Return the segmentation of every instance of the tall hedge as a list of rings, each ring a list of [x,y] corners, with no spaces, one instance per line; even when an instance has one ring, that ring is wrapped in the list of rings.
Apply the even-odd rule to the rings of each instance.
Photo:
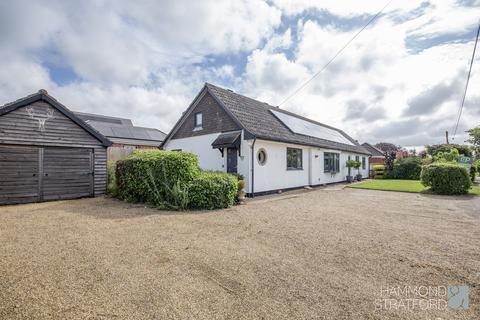
[[[419,180],[422,168],[422,159],[419,157],[408,157],[404,158],[395,160],[395,161],[392,173],[394,179],[415,180]]]
[[[433,163],[423,167],[421,175],[421,181],[423,185],[429,187],[434,192],[439,194],[452,195],[467,194],[472,184],[470,180],[469,173],[466,168],[456,164],[450,163]]]
[[[177,189],[186,189],[193,179],[200,174],[197,156],[191,153],[183,152],[153,150],[137,151],[128,157],[117,162],[116,174],[118,198],[133,202],[143,202],[157,206],[168,205],[168,201],[172,190],[178,191]]]
[[[132,202],[143,202],[160,208],[179,209],[207,209],[224,208],[233,205],[237,196],[237,177],[223,172],[204,172],[199,169],[197,156],[191,153],[154,150],[152,151],[139,151],[117,162],[116,170],[117,196],[121,199]]]

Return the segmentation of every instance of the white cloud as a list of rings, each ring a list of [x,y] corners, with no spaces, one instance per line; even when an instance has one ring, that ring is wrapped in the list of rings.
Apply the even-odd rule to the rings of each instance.
[[[348,21],[374,14],[385,4],[384,0],[359,1],[307,0],[198,1],[168,0],[116,1],[112,0],[71,2],[56,0],[33,1],[0,2],[0,103],[7,102],[44,88],[74,110],[130,117],[139,125],[156,127],[168,131],[206,81],[220,84],[227,83],[234,89],[276,105],[324,65],[358,29],[346,30],[346,23],[341,30],[336,23],[329,24],[307,19],[312,9],[328,11],[332,17]],[[366,29],[338,58],[303,91],[282,107],[344,129],[359,139],[372,141],[395,139],[397,143],[413,145],[434,142],[442,138],[445,130],[453,127],[461,93],[453,93],[464,84],[473,41],[436,44],[431,39],[468,32],[477,21],[480,8],[474,6],[464,7],[452,0],[433,1],[426,5],[420,1],[393,1],[379,20]],[[480,67],[477,58],[459,131],[478,124],[480,116],[478,109],[480,78]],[[73,70],[81,78],[71,82],[57,84],[50,65]],[[424,43],[422,50],[413,50],[406,45],[411,38]],[[405,112],[413,106],[429,112]],[[433,101],[439,106],[427,105]]]
[[[445,130],[452,130],[459,105],[459,100],[466,76],[466,71],[474,42],[438,44],[418,52],[412,52],[406,45],[406,40],[411,34],[412,19],[399,23],[384,17],[372,28],[367,29],[323,72],[304,89],[282,107],[339,127],[361,140],[377,141],[391,139],[403,144],[414,145],[439,142],[443,139]],[[265,91],[274,90],[269,96],[271,104],[277,104],[324,65],[353,35],[355,31],[346,32],[329,25],[319,25],[316,21],[307,20],[300,25],[295,54],[290,60],[280,53],[270,53],[268,49],[254,51],[250,57],[245,79],[255,84],[249,87],[251,95],[262,97]],[[459,131],[462,136],[466,128],[478,125],[478,114],[473,117],[463,117]],[[470,82],[469,101],[475,101],[479,95],[473,88],[480,86],[480,77],[474,75]],[[279,74],[289,74],[282,78],[288,80],[289,86],[280,86],[285,83],[277,80]],[[473,74],[478,74],[480,67],[477,63]],[[429,112],[420,112],[420,106]],[[467,112],[473,112],[471,106]],[[450,90],[445,92],[437,90]]]
[[[329,11],[331,13],[338,16],[346,17],[357,16],[367,14],[374,14],[384,7],[387,3],[387,1],[383,0],[357,1],[359,0],[344,0],[340,1],[336,0],[273,0],[273,3],[284,11],[287,15],[298,15],[305,11],[313,9]],[[422,2],[422,0],[413,0],[409,1],[392,1],[387,8],[386,12],[395,10],[401,13],[407,12],[419,6]]]

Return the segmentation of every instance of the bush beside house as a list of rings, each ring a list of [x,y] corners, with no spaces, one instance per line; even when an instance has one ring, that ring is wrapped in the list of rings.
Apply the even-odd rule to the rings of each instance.
[[[118,161],[116,168],[117,197],[130,202],[143,202],[160,208],[179,209],[207,209],[224,208],[234,204],[237,194],[237,179],[232,175],[225,173],[202,172],[199,168],[197,156],[191,153],[171,151],[146,150],[136,152],[124,159]]]
[[[421,181],[423,185],[429,187],[434,193],[449,195],[454,195],[467,194],[472,184],[467,169],[457,164],[444,162],[437,162],[423,167],[421,175]]]
[[[394,166],[393,168],[392,175],[394,179],[411,180],[419,180],[422,168],[422,159],[419,157],[405,157],[407,158],[402,158],[395,160]]]
[[[224,172],[201,172],[190,184],[188,188],[189,208],[196,209],[207,209],[226,208],[231,206],[234,204],[237,197],[237,181],[239,181],[235,176],[223,173]]]

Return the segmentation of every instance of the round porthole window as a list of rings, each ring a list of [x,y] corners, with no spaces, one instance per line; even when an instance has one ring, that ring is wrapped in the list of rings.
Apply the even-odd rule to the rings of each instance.
[[[267,159],[267,154],[265,150],[264,149],[260,149],[257,153],[257,160],[259,164],[263,166],[266,163]]]

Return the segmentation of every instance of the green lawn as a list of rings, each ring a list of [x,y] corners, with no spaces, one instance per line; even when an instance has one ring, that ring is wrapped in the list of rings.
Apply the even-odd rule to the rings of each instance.
[[[383,190],[390,191],[411,192],[413,193],[428,192],[428,188],[423,186],[420,181],[416,180],[395,180],[384,179],[380,180],[372,180],[347,186],[351,188],[368,189]],[[480,195],[480,186],[474,186],[470,189],[469,194],[476,195]]]

